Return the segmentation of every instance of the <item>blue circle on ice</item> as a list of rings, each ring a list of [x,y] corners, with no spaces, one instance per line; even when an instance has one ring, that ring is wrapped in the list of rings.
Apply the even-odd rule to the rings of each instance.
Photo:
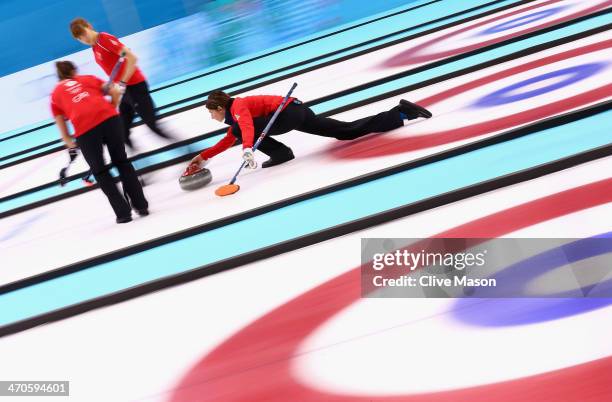
[[[477,107],[489,107],[498,106],[539,96],[571,85],[590,77],[598,73],[604,69],[608,63],[599,62],[597,63],[591,63],[570,67],[547,73],[521,81],[493,92],[477,100],[473,105]],[[533,84],[558,77],[566,77],[563,79],[539,88],[522,92],[520,90]]]
[[[553,320],[583,313],[608,306],[612,303],[612,297],[605,297],[612,292],[612,279],[605,280],[595,286],[589,285],[570,291],[562,291],[543,298],[525,297],[524,292],[525,285],[538,276],[567,264],[606,254],[612,253],[612,231],[594,237],[578,240],[536,255],[508,267],[494,275],[504,294],[512,294],[514,298],[503,298],[483,299],[481,303],[472,298],[488,298],[494,290],[482,288],[472,293],[469,298],[458,299],[453,311],[454,317],[467,324],[486,326],[499,326],[522,325]]]
[[[479,36],[488,35],[497,33],[534,22],[543,19],[547,18],[553,15],[566,8],[567,7],[561,6],[544,10],[521,16],[505,22],[496,25],[480,32],[476,35]]]

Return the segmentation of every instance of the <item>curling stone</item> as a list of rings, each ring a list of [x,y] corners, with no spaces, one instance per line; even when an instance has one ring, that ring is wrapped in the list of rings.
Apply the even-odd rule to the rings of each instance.
[[[197,165],[190,165],[179,179],[179,184],[182,189],[186,191],[196,190],[205,186],[212,181],[212,176],[210,170],[205,168],[198,168]]]

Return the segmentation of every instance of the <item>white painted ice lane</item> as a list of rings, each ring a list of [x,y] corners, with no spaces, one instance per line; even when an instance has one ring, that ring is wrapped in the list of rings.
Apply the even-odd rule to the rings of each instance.
[[[145,189],[145,193],[150,201],[151,215],[145,219],[138,219],[127,225],[115,225],[113,213],[101,191],[90,192],[3,219],[0,248],[3,258],[10,263],[0,269],[0,283],[6,283],[154,238],[247,210],[395,164],[403,162],[403,155],[368,160],[339,163],[329,159],[324,151],[332,145],[333,140],[300,134],[288,134],[281,139],[294,149],[297,159],[279,168],[244,172],[238,180],[242,190],[234,196],[221,198],[214,195],[214,189],[228,182],[240,163],[240,150],[236,148],[216,157],[210,166],[214,180],[204,189],[192,192],[182,192],[178,184],[178,178],[184,168],[183,164],[167,168],[146,177],[150,184]],[[18,227],[22,227],[21,232],[8,236]],[[260,164],[266,159],[260,154],[257,158]],[[425,156],[430,149],[416,154]],[[31,220],[38,215],[39,220]]]
[[[511,79],[497,85],[495,78],[502,74],[518,74],[517,83],[574,66],[598,63],[604,58],[612,59],[612,51],[600,42],[605,36],[598,35],[557,49],[558,53],[547,51],[470,74],[340,114],[337,118],[351,120],[389,109],[403,97],[423,102],[434,112],[434,118],[410,122],[407,126],[386,134],[377,134],[352,142],[341,142],[300,133],[291,133],[278,138],[293,148],[298,158],[287,164],[273,169],[259,170],[241,175],[239,182],[243,188],[236,196],[221,198],[214,196],[213,189],[227,181],[233,174],[240,159],[238,149],[233,149],[215,158],[210,164],[214,180],[207,188],[191,193],[182,193],[176,182],[184,166],[170,167],[155,174],[145,191],[151,202],[152,216],[127,225],[117,226],[101,191],[87,193],[3,219],[4,233],[0,233],[0,250],[8,264],[0,272],[0,283],[7,283],[55,268],[194,226],[393,165],[408,161],[492,135],[496,133],[553,115],[581,108],[612,96],[605,78],[612,66],[603,62],[602,67],[578,81],[527,95],[516,92],[520,98],[499,105],[475,107],[475,103],[511,85]],[[463,101],[454,91],[458,89],[464,94]],[[500,109],[508,110],[508,116],[498,114]],[[530,62],[542,65],[530,69]],[[259,163],[264,160],[263,155],[258,155]],[[523,69],[531,71],[530,77]]]
[[[322,68],[294,76],[289,79],[261,87],[244,94],[284,94],[294,80],[300,84],[295,95],[304,101],[309,101],[401,72],[439,60],[461,52],[462,47],[451,48],[446,40],[443,50],[429,43],[435,43],[436,38],[446,38],[463,31],[477,33],[495,27],[504,21],[519,17],[524,14],[543,11],[554,8],[550,1],[538,1],[532,3],[443,30]],[[0,186],[0,198],[5,196],[56,180],[59,170],[65,165],[67,156],[63,152],[59,152],[44,158],[49,163],[43,168],[37,167],[36,161],[28,162],[4,169]],[[503,29],[476,35],[469,39],[472,46],[474,41],[496,43],[516,35],[530,32],[536,28],[542,28],[605,7],[606,1],[597,1],[588,7],[583,4],[573,3],[561,12],[556,12],[525,25],[521,25],[521,29],[514,28],[507,32]],[[191,138],[221,127],[209,121],[207,114],[199,108],[162,119],[165,128],[179,139]],[[148,132],[148,128],[140,126],[134,129],[134,137],[141,153],[155,149],[168,144]],[[422,49],[418,52],[439,52],[439,56],[428,56],[419,62],[403,56],[412,49]],[[467,63],[454,63],[451,72],[501,55],[497,54],[473,58]],[[507,52],[514,51],[540,43],[538,39],[531,39],[509,47]],[[86,166],[80,161],[70,168],[72,174],[83,172]],[[563,31],[551,34],[546,40],[564,36]],[[425,72],[420,80],[432,78]],[[390,63],[399,57],[402,61]],[[461,42],[462,46],[471,44]],[[435,75],[442,75],[442,70]],[[575,32],[571,29],[567,34]]]
[[[477,231],[468,225],[533,202],[557,203],[552,197],[565,194],[574,201],[572,212],[551,219],[541,218],[503,235],[511,237],[586,237],[612,230],[608,217],[612,212],[612,203],[589,202],[592,191],[572,192],[606,179],[612,162],[610,157],[438,208],[163,291],[0,339],[0,355],[8,364],[0,365],[0,378],[54,378],[71,380],[71,399],[93,401],[253,401],[253,395],[260,395],[260,400],[275,401],[286,391],[300,401],[341,400],[347,402],[392,395],[409,399],[423,397],[446,402],[460,400],[454,391],[471,392],[471,400],[486,401],[502,384],[494,382],[514,380],[512,396],[525,400],[548,384],[532,384],[527,376],[545,372],[554,377],[574,366],[612,355],[608,338],[612,335],[611,308],[605,306],[524,325],[501,326],[467,325],[457,318],[456,300],[412,299],[359,299],[359,275],[346,275],[360,265],[360,239],[366,237],[427,237],[463,226],[459,233],[486,236],[497,228],[489,225]],[[557,386],[582,387],[571,375]],[[604,395],[594,382],[590,390],[603,400],[610,396],[610,388]],[[601,371],[584,369],[592,382]],[[567,402],[583,402],[569,393]],[[560,399],[538,398],[544,402],[556,402]],[[507,402],[511,399],[496,397],[496,401]],[[491,387],[479,391],[475,386]],[[522,384],[531,386],[527,393]]]

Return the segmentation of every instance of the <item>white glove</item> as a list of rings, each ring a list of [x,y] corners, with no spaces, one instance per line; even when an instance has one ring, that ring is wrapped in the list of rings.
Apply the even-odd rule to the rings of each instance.
[[[254,156],[253,152],[251,148],[244,148],[243,151],[243,156],[242,156],[247,168],[252,169],[256,169],[257,167],[257,163],[254,157]]]

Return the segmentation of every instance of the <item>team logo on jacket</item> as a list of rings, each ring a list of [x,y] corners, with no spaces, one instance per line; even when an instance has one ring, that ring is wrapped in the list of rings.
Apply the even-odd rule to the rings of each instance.
[[[239,120],[240,116],[237,114],[235,114],[235,120]]]
[[[86,91],[84,91],[73,97],[72,100],[73,103],[78,103],[83,99],[89,96],[89,93]]]

